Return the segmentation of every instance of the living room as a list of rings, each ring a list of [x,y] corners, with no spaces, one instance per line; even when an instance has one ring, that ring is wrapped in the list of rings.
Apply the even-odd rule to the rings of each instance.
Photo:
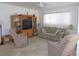
[[[1,37],[0,42],[1,46],[0,44],[0,53],[1,51],[0,55],[7,56],[5,55],[9,56],[11,55],[14,56],[74,56],[79,55],[78,50],[79,50],[78,45],[79,47],[78,39],[79,27],[78,23],[79,25],[78,19],[79,7],[79,3],[77,2],[0,2],[0,27],[1,29],[0,34],[1,32],[0,37]],[[67,39],[67,42],[64,40]],[[22,25],[21,26],[21,27],[18,26]],[[27,29],[29,30],[26,30]]]

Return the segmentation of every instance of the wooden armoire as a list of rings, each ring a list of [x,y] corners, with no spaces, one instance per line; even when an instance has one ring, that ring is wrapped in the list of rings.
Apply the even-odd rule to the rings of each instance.
[[[35,15],[24,15],[18,14],[20,15],[12,15],[11,18],[11,28],[18,34],[23,33],[25,33],[23,34],[28,33],[26,35],[28,36],[26,37],[31,37],[35,35],[36,35],[37,30],[36,27],[37,29],[36,24],[37,21],[35,20],[37,19]]]

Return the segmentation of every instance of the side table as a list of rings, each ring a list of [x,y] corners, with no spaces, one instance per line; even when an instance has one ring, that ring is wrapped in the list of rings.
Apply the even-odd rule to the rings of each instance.
[[[6,47],[6,41],[7,37],[12,44],[13,47],[14,39],[12,35],[3,35],[2,38],[2,43],[3,47]]]

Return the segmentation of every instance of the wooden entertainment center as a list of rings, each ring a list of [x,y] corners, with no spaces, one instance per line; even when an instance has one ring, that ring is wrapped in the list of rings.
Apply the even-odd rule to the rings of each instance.
[[[24,15],[18,14],[20,15],[12,15],[11,18],[11,29],[13,29],[17,34],[21,33],[25,33],[23,34],[28,33],[26,35],[28,36],[26,37],[31,37],[38,34],[36,34],[37,30],[36,23],[36,19],[37,19],[35,15]]]

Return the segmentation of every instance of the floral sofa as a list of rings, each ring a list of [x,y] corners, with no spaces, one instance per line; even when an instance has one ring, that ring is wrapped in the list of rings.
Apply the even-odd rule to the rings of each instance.
[[[40,28],[38,31],[38,36],[41,38],[50,39],[48,40],[58,41],[62,39],[60,38],[63,38],[66,34],[67,36],[67,34],[64,28],[51,27],[42,27],[44,28]]]

